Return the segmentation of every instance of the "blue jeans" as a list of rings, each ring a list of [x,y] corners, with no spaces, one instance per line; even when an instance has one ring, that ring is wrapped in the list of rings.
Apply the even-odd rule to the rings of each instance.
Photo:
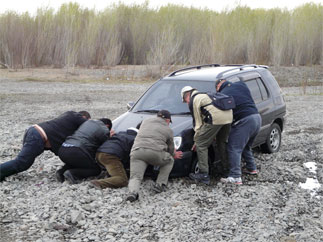
[[[235,177],[233,178],[241,177],[241,156],[246,162],[246,168],[250,170],[255,170],[256,168],[252,151],[252,144],[260,129],[262,120],[260,114],[254,114],[246,117],[238,121],[232,125],[228,143],[227,148],[228,156],[230,167],[229,177]]]
[[[9,176],[26,170],[33,164],[36,157],[43,153],[44,149],[44,141],[39,133],[34,127],[30,127],[26,132],[24,137],[23,146],[21,150],[16,158],[7,162],[0,164],[0,181]]]

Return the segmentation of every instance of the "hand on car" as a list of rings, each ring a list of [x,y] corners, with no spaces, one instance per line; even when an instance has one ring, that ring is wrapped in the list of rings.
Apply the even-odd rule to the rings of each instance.
[[[110,136],[111,138],[114,134],[115,136],[115,132],[112,128],[110,131]]]
[[[175,151],[174,155],[174,159],[181,159],[183,155],[183,152],[181,151]]]

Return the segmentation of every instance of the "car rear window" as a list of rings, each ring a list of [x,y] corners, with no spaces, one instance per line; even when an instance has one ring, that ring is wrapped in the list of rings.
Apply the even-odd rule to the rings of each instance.
[[[259,78],[257,78],[257,82],[259,86],[262,97],[262,100],[264,100],[268,99],[268,92],[266,88],[263,83],[263,81]]]
[[[250,90],[252,96],[254,101],[256,104],[268,99],[268,92],[261,79],[259,78],[255,78],[257,79],[252,79],[245,82]]]

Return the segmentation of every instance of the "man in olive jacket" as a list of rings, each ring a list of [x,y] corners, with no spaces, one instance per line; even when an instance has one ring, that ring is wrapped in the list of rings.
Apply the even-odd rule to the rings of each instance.
[[[171,119],[170,113],[166,110],[162,110],[157,113],[157,117],[147,119],[143,121],[133,145],[130,156],[130,178],[128,186],[130,193],[126,199],[128,201],[132,202],[138,199],[139,195],[138,194],[141,182],[143,178],[146,169],[148,165],[159,166],[160,168],[156,183],[153,189],[156,192],[160,192],[164,191],[167,184],[169,175],[173,167],[174,160],[182,157],[182,151],[175,151],[173,137],[173,132],[169,126]]]
[[[214,106],[210,97],[204,93],[199,93],[196,89],[186,85],[181,91],[182,101],[188,103],[193,120],[193,126],[195,133],[193,150],[196,149],[198,160],[199,173],[193,173],[189,174],[189,177],[194,180],[206,184],[210,184],[208,157],[208,149],[215,139],[222,163],[227,165],[226,144],[228,138],[233,117],[232,110],[221,110]]]

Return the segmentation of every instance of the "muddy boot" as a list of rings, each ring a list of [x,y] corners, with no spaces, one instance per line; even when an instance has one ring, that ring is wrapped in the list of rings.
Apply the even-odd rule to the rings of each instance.
[[[189,176],[191,179],[197,182],[200,182],[205,184],[208,185],[210,184],[210,178],[208,174],[206,173],[190,173]]]
[[[139,199],[139,197],[138,193],[131,193],[127,196],[126,201],[132,202],[131,203]]]
[[[66,170],[63,175],[66,181],[67,181],[71,184],[76,184],[80,183],[80,180],[76,177],[74,176],[70,170]]]

